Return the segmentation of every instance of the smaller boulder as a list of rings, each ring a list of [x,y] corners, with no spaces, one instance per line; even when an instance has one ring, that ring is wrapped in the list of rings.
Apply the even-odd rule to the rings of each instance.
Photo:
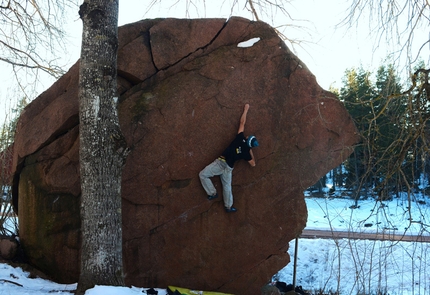
[[[10,260],[14,259],[16,255],[18,248],[18,243],[14,238],[8,237],[1,237],[0,240],[0,255],[3,259]]]

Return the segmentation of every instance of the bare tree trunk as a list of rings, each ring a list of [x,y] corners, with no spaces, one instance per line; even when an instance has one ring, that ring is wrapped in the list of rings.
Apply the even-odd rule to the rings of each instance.
[[[128,150],[119,126],[117,111],[117,70],[118,24],[118,0],[84,0],[79,12],[83,23],[83,31],[79,78],[80,152],[81,198],[81,226],[82,234],[81,257],[81,267],[77,294],[84,294],[86,290],[96,285],[124,285],[122,253],[121,192],[121,176]]]

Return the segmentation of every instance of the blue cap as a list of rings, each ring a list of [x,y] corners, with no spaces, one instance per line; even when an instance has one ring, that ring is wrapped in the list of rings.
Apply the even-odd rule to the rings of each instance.
[[[253,147],[258,147],[259,145],[259,144],[255,136],[254,135],[250,135],[247,139],[247,145],[252,148]]]

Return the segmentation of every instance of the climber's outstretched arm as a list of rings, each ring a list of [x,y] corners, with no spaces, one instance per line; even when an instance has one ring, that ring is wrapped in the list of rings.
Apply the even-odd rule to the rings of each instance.
[[[240,119],[240,123],[238,131],[238,133],[244,132],[245,125],[246,121],[247,113],[249,109],[249,104],[245,104],[243,113]]]

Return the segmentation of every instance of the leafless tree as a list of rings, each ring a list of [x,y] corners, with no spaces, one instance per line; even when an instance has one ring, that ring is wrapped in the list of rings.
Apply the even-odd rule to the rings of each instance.
[[[72,5],[73,1],[63,0],[24,1],[22,0],[1,0],[0,9],[0,20],[1,24],[0,33],[0,46],[1,50],[0,61],[7,63],[15,67],[41,70],[55,76],[61,75],[63,71],[60,66],[56,64],[55,59],[49,60],[49,56],[45,52],[51,53],[55,54],[58,50],[58,46],[63,47],[63,42],[64,32],[61,30],[64,17],[64,12],[66,7]]]
[[[96,285],[124,285],[122,251],[121,192],[121,180],[122,170],[128,151],[125,141],[120,129],[117,111],[117,60],[118,38],[118,0],[85,0],[79,11],[83,24],[82,44],[79,77],[80,158],[81,196],[81,231],[82,235],[81,256],[81,267],[78,285],[77,294],[84,294],[86,290]]]
[[[405,65],[412,71],[410,65],[423,56],[423,49],[430,49],[429,21],[430,23],[430,4],[428,0],[408,0],[404,1],[392,0],[353,0],[349,13],[343,23],[353,26],[361,22],[367,22],[369,25],[369,31],[374,35],[374,45],[375,49],[384,43],[393,44],[396,51],[392,52],[394,59],[400,59],[406,57],[407,61]]]
[[[246,17],[259,21],[264,21],[276,26],[273,28],[278,32],[279,36],[294,47],[296,45],[300,46],[305,41],[295,38],[290,38],[286,35],[282,33],[284,27],[292,27],[304,31],[307,29],[300,26],[293,21],[293,17],[288,10],[293,7],[294,0],[224,0],[216,3],[216,5],[221,10],[230,11],[231,16],[232,15],[239,11],[244,13]],[[190,18],[203,15],[203,18],[208,9],[207,5],[210,3],[212,8],[214,6],[214,2],[203,0],[173,0],[169,2],[164,0],[151,0],[148,5],[147,12],[150,12],[154,10],[156,6],[166,6],[170,5],[170,7],[176,9],[179,5],[183,5],[184,11],[184,17]],[[278,25],[279,16],[285,21]]]
[[[67,51],[67,35],[64,30],[65,21],[70,15],[71,8],[76,10],[78,0],[0,0],[0,65],[2,65],[2,71],[11,77],[10,81],[7,85],[3,84],[3,88],[8,87],[8,96],[20,99],[24,96],[28,98],[34,98],[34,92],[38,92],[45,82],[53,81],[64,73],[63,69],[66,65],[63,58]]]

